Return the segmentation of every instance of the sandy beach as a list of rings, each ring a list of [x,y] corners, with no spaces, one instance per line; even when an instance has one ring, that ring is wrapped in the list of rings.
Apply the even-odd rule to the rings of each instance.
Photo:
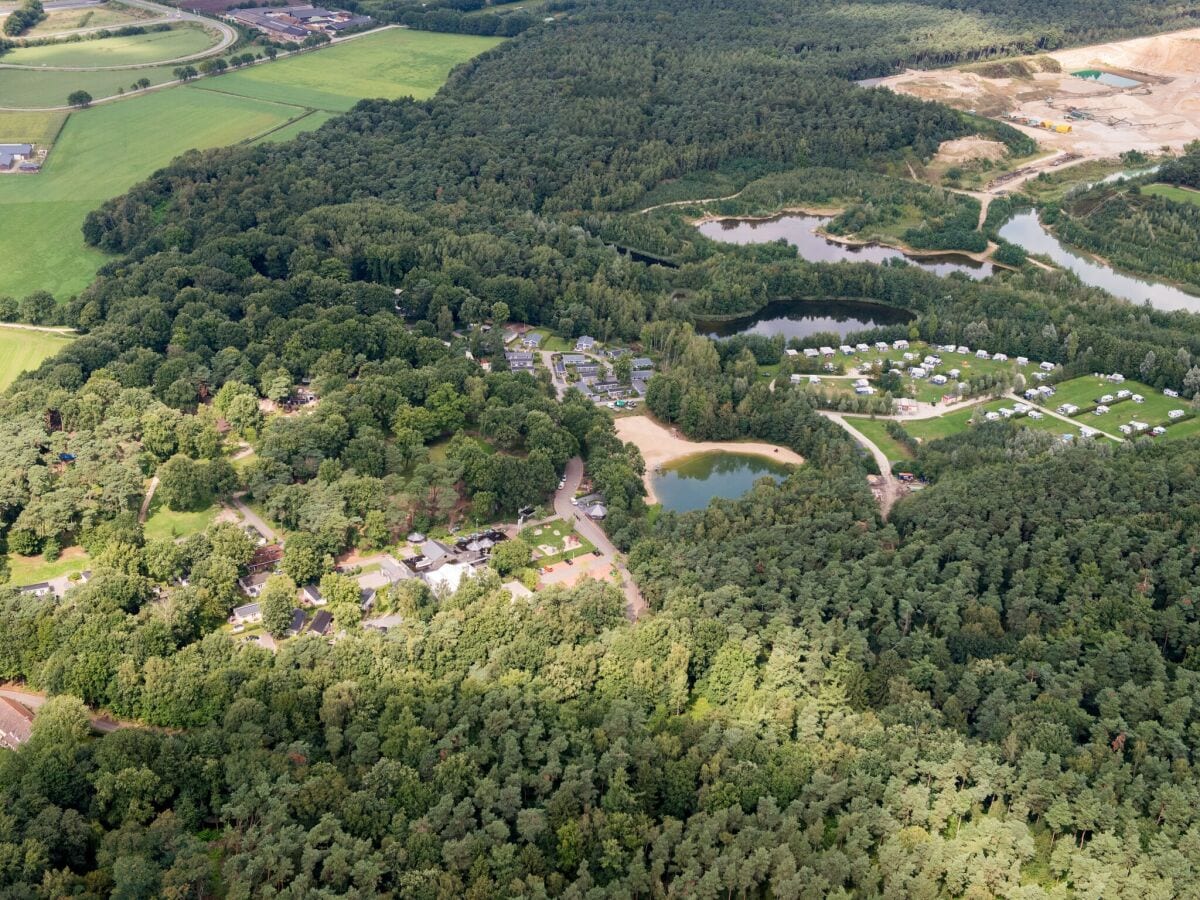
[[[677,436],[673,429],[667,428],[647,416],[619,417],[615,422],[615,429],[621,440],[635,444],[640,451],[646,464],[646,469],[643,479],[650,504],[658,502],[653,487],[653,473],[658,466],[695,454],[710,452],[733,452],[765,457],[780,462],[797,465],[804,463],[803,457],[788,448],[767,443],[750,441],[702,442],[689,441]]]

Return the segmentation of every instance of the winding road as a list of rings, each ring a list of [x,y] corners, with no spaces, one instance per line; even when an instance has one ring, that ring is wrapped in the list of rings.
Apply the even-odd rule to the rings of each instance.
[[[832,411],[817,410],[817,412],[846,431],[858,443],[871,453],[880,471],[882,479],[880,486],[880,507],[881,517],[886,521],[893,505],[903,492],[898,480],[892,474],[890,461],[882,450],[852,425],[841,415]]]
[[[581,483],[585,465],[580,457],[574,457],[568,461],[564,477],[565,483],[554,495],[554,509],[557,516],[565,521],[573,523],[576,530],[611,560],[621,579],[621,586],[626,598],[626,615],[632,621],[636,621],[647,611],[648,607],[631,574],[626,567],[620,553],[600,526],[581,512],[579,508],[571,503]]]

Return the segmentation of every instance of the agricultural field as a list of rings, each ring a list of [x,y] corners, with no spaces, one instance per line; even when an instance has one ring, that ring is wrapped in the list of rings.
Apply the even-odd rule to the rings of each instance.
[[[127,69],[90,70],[82,72],[62,71],[43,71],[35,69],[0,69],[0,97],[4,97],[4,105],[21,108],[66,107],[68,95],[78,89],[86,90],[96,99],[112,96],[123,90],[130,91],[133,83],[145,77],[154,86],[175,80],[172,65]]]
[[[1200,205],[1200,191],[1163,184],[1152,184],[1142,188],[1141,193],[1149,195],[1163,197],[1171,201]]]
[[[408,96],[418,99],[430,97],[439,89],[455,66],[500,43],[501,39],[417,31],[392,28],[326,49],[226,74],[216,79],[206,79],[192,86],[192,90],[217,91],[334,112],[346,111],[363,98],[398,98]]]
[[[54,143],[68,116],[66,112],[0,111],[0,143],[33,143],[44,147]]]
[[[184,25],[168,30],[137,35],[123,36],[15,48],[6,53],[3,60],[6,65],[91,67],[137,65],[165,62],[200,53],[219,43],[216,35],[197,26]],[[139,75],[126,73],[126,79],[132,83]]]
[[[100,6],[94,6],[86,8],[56,9],[46,9],[46,18],[24,33],[21,37],[31,39],[42,38],[77,29],[90,28],[118,28],[122,26],[134,24],[140,20],[151,18],[155,15],[148,10],[115,2],[110,2]]]
[[[0,217],[7,227],[0,231],[0,293],[21,297],[35,290],[46,289],[61,299],[84,288],[107,257],[84,244],[80,230],[87,213],[186,151],[246,142],[286,140],[316,128],[363,97],[429,96],[438,89],[453,66],[500,42],[496,39],[390,29],[332,47],[185,85],[71,113],[40,175],[0,178]],[[143,76],[156,83],[174,79],[171,67],[159,67],[79,73],[0,69],[0,94],[31,106],[62,104],[70,91],[82,88],[101,98]],[[32,113],[20,113],[23,131],[39,127],[48,135],[56,120]],[[20,140],[19,136],[5,134],[4,140]]]
[[[320,110],[315,110],[305,114],[281,127],[257,138],[251,143],[277,143],[290,140],[302,134],[315,130],[338,114]]]
[[[99,251],[85,246],[80,228],[87,213],[188,149],[222,146],[250,138],[285,124],[303,111],[276,104],[209,92],[173,90],[148,94],[135,100],[97,107],[71,115],[41,175],[0,177],[0,216],[6,227],[0,231],[0,293],[19,297],[43,288],[61,299],[84,288],[106,257]]]
[[[0,390],[7,388],[21,373],[36,368],[42,361],[58,352],[74,339],[72,335],[10,327],[0,327]]]

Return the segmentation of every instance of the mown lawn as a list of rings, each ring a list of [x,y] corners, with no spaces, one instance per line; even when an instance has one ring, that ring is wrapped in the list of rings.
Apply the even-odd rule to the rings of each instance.
[[[172,540],[205,531],[220,510],[220,505],[214,504],[205,510],[194,512],[178,512],[170,510],[156,500],[152,502],[150,514],[143,526],[145,540]]]
[[[47,9],[45,18],[23,34],[23,38],[43,38],[62,32],[80,28],[119,27],[123,25],[136,23],[140,19],[151,17],[153,13],[143,9],[113,2],[87,8]]]
[[[38,583],[44,581],[74,572],[80,572],[90,567],[90,557],[81,547],[71,547],[63,550],[58,560],[47,562],[42,555],[27,557],[9,553],[10,583],[18,586]]]
[[[75,338],[71,335],[6,327],[0,327],[0,390],[7,388],[22,372],[34,369],[45,359],[53,355],[66,346]]]
[[[407,96],[422,100],[435,94],[455,66],[500,43],[501,39],[398,29],[389,29],[335,46],[265,65],[260,65],[196,83],[188,90],[224,92],[335,112],[349,110],[359,99],[370,98],[392,99]]]
[[[4,64],[27,66],[65,66],[76,67],[142,65],[168,61],[202,52],[218,43],[218,36],[196,25],[183,25],[166,31],[135,35],[22,47],[10,50],[4,57]],[[131,70],[124,74],[129,83],[139,78],[137,71]]]
[[[885,420],[854,416],[846,416],[846,421],[879,447],[887,456],[890,461],[895,461],[912,458],[912,453],[907,447],[896,440],[888,433]]]

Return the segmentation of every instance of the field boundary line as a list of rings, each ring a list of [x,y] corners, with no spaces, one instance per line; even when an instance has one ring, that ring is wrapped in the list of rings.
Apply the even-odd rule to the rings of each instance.
[[[192,85],[194,89],[242,99],[246,99],[288,107],[294,109],[308,110],[311,112],[320,111],[338,114],[342,114],[345,110],[336,110],[313,106],[304,106],[284,101],[258,97],[250,94],[243,94],[217,88]]]
[[[305,111],[300,115],[260,133],[246,137],[230,146],[243,146],[252,144],[270,135],[305,119],[313,115],[318,110],[313,108],[303,108]],[[329,112],[326,110],[319,110],[325,112]]]

